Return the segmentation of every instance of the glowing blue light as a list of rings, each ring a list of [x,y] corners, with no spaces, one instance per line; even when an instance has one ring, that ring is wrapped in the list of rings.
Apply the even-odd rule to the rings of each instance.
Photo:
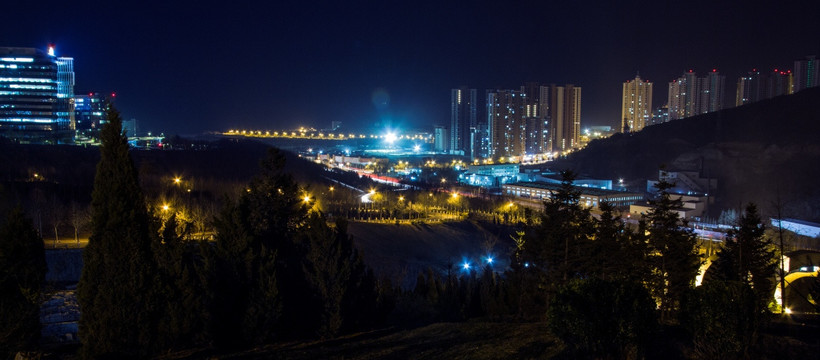
[[[415,144],[413,149],[415,152],[419,152],[421,148],[421,146],[417,144],[416,146]]]
[[[462,264],[462,266],[464,270],[469,270],[470,268],[470,264],[466,262]]]
[[[524,265],[524,267],[529,267],[529,263],[527,262],[525,262]]]
[[[486,260],[488,264],[492,264],[494,260],[493,257],[488,256],[486,259]]]
[[[396,134],[392,132],[388,132],[384,137],[386,142],[390,144],[394,143],[397,139],[397,138]]]

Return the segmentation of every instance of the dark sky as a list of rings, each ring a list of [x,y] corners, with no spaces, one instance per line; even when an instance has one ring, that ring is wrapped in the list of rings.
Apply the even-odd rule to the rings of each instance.
[[[138,118],[142,129],[184,134],[239,128],[282,129],[308,125],[323,128],[340,119],[348,128],[419,127],[449,123],[449,90],[462,84],[478,88],[481,98],[486,88],[516,88],[527,81],[562,84],[571,82],[583,88],[582,126],[619,124],[621,84],[639,71],[642,77],[655,83],[655,107],[665,103],[667,83],[689,68],[704,74],[714,68],[727,75],[727,102],[733,102],[736,78],[752,68],[791,68],[795,59],[820,52],[820,1],[554,1],[510,2],[332,1],[252,2],[238,1],[133,1],[8,1],[0,9],[0,46],[44,47],[56,43],[58,55],[75,58],[76,92],[115,92],[124,118]],[[387,106],[374,106],[374,94],[388,94]]]

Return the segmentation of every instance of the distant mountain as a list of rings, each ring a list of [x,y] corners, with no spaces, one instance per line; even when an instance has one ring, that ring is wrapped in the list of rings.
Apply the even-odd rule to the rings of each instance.
[[[745,202],[756,202],[770,217],[776,213],[776,204],[780,200],[783,216],[815,221],[820,220],[820,187],[817,183],[820,178],[820,88],[811,88],[792,95],[783,96],[747,105],[648,127],[637,133],[615,135],[606,139],[592,141],[586,148],[554,163],[556,169],[570,169],[593,177],[614,179],[623,178],[638,188],[644,179],[656,179],[659,167],[664,164],[669,170],[700,170],[702,175],[718,179],[715,204],[710,207],[710,216],[717,216],[722,209],[739,208]]]

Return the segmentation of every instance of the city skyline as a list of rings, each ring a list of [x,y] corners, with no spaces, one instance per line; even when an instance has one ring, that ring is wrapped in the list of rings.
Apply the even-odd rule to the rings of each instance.
[[[638,72],[647,80],[662,84],[690,69],[704,73],[716,67],[732,83],[752,69],[791,68],[794,61],[818,53],[818,24],[812,19],[819,6],[810,2],[751,4],[741,7],[710,2],[642,4],[560,4],[522,3],[499,6],[481,2],[465,7],[452,4],[400,4],[382,3],[315,5],[284,4],[259,7],[236,5],[212,8],[182,4],[117,4],[65,3],[9,4],[9,20],[0,25],[0,46],[44,48],[55,43],[57,55],[75,58],[76,93],[118,93],[117,104],[126,118],[137,118],[143,130],[185,134],[225,130],[231,127],[270,129],[303,125],[324,128],[339,120],[348,128],[429,128],[450,122],[450,90],[465,85],[473,89],[513,89],[526,82],[572,84],[584,88],[581,126],[604,125],[619,127],[623,81]],[[702,25],[675,39],[670,19],[695,19]],[[723,101],[727,106],[733,102],[734,86],[728,85]],[[665,86],[655,86],[654,98],[665,99]]]

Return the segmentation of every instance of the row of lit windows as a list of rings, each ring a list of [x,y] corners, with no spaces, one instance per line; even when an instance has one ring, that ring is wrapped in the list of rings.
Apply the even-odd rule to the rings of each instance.
[[[14,78],[0,77],[0,82],[19,82],[40,83],[51,83],[55,82],[51,79],[37,78]]]
[[[0,122],[13,122],[17,123],[22,122],[43,123],[52,123],[56,121],[54,119],[42,118],[23,118],[17,117],[19,118],[0,118]]]
[[[38,96],[54,96],[54,92],[41,92],[21,91],[0,91],[0,96],[13,96],[17,95]]]
[[[22,89],[33,90],[56,90],[56,87],[52,85],[28,85],[14,84],[4,85],[0,84],[0,88]]]
[[[54,114],[50,111],[42,111],[20,110],[16,110],[10,111],[6,110],[4,111],[0,111],[0,116],[5,115],[29,115],[48,116]]]

